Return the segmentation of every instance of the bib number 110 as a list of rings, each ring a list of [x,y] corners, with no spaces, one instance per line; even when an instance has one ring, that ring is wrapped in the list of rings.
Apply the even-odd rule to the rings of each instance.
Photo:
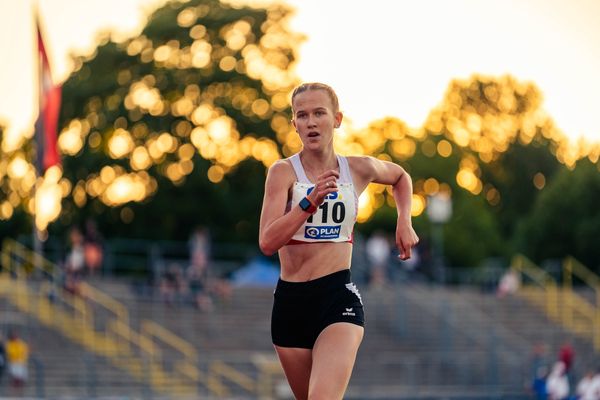
[[[331,218],[334,223],[340,223],[344,220],[345,214],[345,207],[343,202],[334,202],[331,208]],[[318,208],[322,211],[321,216],[321,223],[324,224],[328,223],[329,211],[329,202],[323,202]],[[307,223],[313,223],[314,214],[307,219]]]

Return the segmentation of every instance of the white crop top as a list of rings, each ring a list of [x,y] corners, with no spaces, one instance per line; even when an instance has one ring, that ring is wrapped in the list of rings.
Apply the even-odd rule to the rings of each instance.
[[[342,156],[337,155],[340,172],[340,176],[337,181],[338,191],[334,193],[329,194],[313,215],[308,218],[287,244],[330,242],[352,242],[353,228],[357,217],[358,197],[352,179],[347,159]],[[314,184],[308,180],[298,153],[289,158],[295,172],[297,180],[294,184],[292,198],[288,206],[288,210],[296,206],[308,194],[313,190]]]

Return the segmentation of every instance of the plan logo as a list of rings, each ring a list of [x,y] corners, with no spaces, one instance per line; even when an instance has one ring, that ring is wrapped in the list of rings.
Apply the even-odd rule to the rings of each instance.
[[[319,226],[315,227],[307,226],[305,229],[305,238],[314,239],[335,239],[339,238],[340,234],[341,226]]]

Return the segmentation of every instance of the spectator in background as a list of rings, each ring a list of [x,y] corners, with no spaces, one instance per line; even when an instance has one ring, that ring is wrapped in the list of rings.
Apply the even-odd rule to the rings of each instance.
[[[78,227],[72,227],[69,232],[69,237],[70,247],[65,262],[65,289],[72,294],[79,294],[80,286],[81,281],[85,266],[85,259],[84,238]]]
[[[191,265],[199,266],[202,268],[207,268],[211,258],[211,243],[210,234],[207,228],[203,227],[197,227],[191,235],[188,242],[190,254],[190,259]]]
[[[173,305],[179,298],[179,296],[185,288],[181,267],[176,263],[171,263],[162,274],[159,288],[161,299],[169,306]]]
[[[598,384],[599,375],[592,371],[588,371],[581,379],[578,383],[576,387],[575,395],[578,400],[596,400],[600,399],[600,387]]]
[[[209,293],[208,280],[208,274],[207,265],[203,263],[192,263],[188,268],[186,272],[187,283],[193,305],[199,310],[204,311],[210,311],[213,307],[212,299]]]
[[[535,377],[538,375],[541,367],[545,367],[547,373],[549,363],[547,359],[547,351],[546,347],[544,343],[539,341],[534,344],[531,355],[530,360],[531,358],[531,366],[532,376]]]
[[[6,355],[11,387],[20,392],[24,386],[28,378],[28,367],[29,349],[27,344],[18,335],[15,331],[11,331],[9,334],[8,340],[6,344]]]
[[[569,340],[565,340],[559,350],[558,357],[559,361],[563,362],[565,367],[565,371],[568,375],[571,372],[575,356],[575,352],[573,347]]]
[[[558,360],[553,366],[551,371],[546,381],[546,389],[548,397],[548,400],[564,400],[568,398],[570,389],[569,382],[567,378],[564,362]]]
[[[569,382],[570,386],[573,386],[575,381],[573,374],[573,366],[575,355],[575,351],[570,341],[567,338],[563,343],[559,350],[558,355],[558,360],[564,364],[565,368],[565,374]]]
[[[532,389],[536,400],[546,400],[547,398],[546,381],[548,373],[548,369],[545,365],[541,365],[536,369],[532,384]]]
[[[232,290],[230,282],[227,278],[220,276],[211,270],[212,260],[212,250],[210,234],[209,230],[204,227],[197,227],[192,233],[188,242],[190,253],[190,265],[188,273],[188,284],[194,298],[196,304],[201,309],[208,310],[212,309],[212,300],[211,295],[215,296],[219,299],[227,301],[231,298]]]
[[[85,224],[84,245],[84,258],[87,271],[90,275],[94,274],[101,268],[103,260],[103,240],[101,235],[97,228],[96,222],[92,219],[88,219]]]
[[[367,256],[369,264],[369,283],[373,286],[380,286],[386,283],[387,279],[387,268],[392,247],[391,248],[390,239],[381,231],[376,231],[368,238],[366,245]]]
[[[515,271],[510,269],[504,273],[499,282],[497,290],[497,297],[501,298],[514,293],[519,289],[520,285],[520,279],[519,274]]]

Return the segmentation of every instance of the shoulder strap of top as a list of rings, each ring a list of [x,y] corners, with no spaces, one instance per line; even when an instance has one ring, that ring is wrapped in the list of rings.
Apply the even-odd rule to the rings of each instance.
[[[292,156],[289,159],[292,165],[296,175],[297,179],[298,182],[303,183],[311,183],[307,177],[301,162],[299,155],[299,153],[297,153]]]
[[[349,183],[353,183],[352,177],[347,159],[347,158],[343,156],[337,155],[338,162],[340,169],[340,181],[342,182]]]

